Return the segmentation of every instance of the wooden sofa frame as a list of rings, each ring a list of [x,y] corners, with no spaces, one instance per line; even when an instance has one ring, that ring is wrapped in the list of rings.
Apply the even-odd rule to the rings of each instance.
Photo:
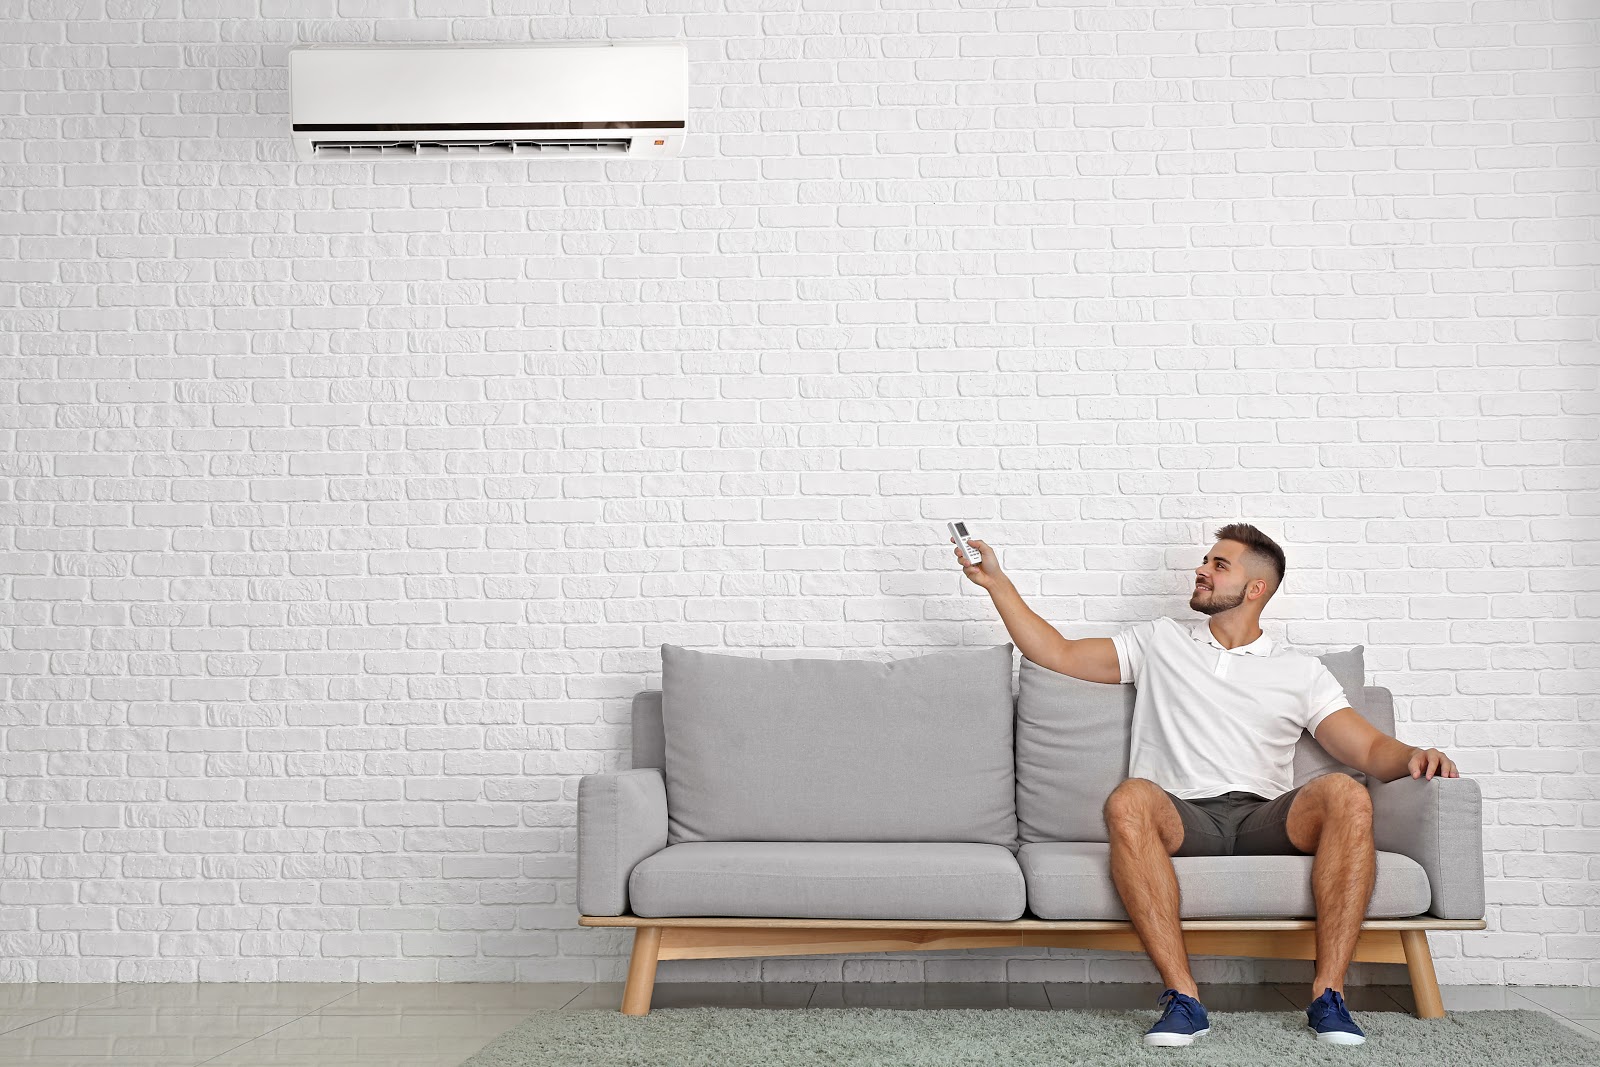
[[[1143,952],[1129,921],[1047,921],[1027,918],[1007,922],[957,921],[728,918],[656,918],[581,915],[579,926],[636,928],[621,1013],[638,1016],[649,1014],[659,959],[692,959],[878,952],[929,951],[1013,946],[1056,947]],[[1445,1015],[1427,937],[1428,930],[1457,931],[1485,929],[1486,921],[1421,918],[1364,921],[1354,957],[1355,962],[1406,963],[1419,1018],[1440,1018]],[[1279,959],[1315,960],[1315,922],[1311,920],[1228,920],[1183,920],[1187,948],[1194,955],[1233,956]]]

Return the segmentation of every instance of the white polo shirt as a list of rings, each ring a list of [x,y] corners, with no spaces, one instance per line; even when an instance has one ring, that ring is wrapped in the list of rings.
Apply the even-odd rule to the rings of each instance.
[[[1239,790],[1272,799],[1292,788],[1294,748],[1304,730],[1314,732],[1326,717],[1350,705],[1338,681],[1318,658],[1276,645],[1265,633],[1248,645],[1228,650],[1215,639],[1206,617],[1192,624],[1165,617],[1135,625],[1113,636],[1123,683],[1137,686],[1128,776],[1149,779],[1181,799],[1199,799]]]

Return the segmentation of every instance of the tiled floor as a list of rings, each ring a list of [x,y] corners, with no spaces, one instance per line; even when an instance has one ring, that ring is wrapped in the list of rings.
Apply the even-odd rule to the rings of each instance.
[[[462,984],[454,985],[254,984],[0,985],[0,1065],[174,1067],[453,1067],[535,1010],[618,1010],[622,991],[621,983],[577,984]],[[904,1009],[958,1007],[1051,1010],[1082,1008],[1154,1010],[1157,989],[1142,985],[1022,983],[1002,984],[662,983],[656,986],[653,1007],[718,1006],[786,1008],[862,1006]],[[1575,987],[1479,987],[1445,987],[1445,1006],[1451,1010],[1519,1008],[1542,1011],[1573,1030],[1600,1041],[1600,989]],[[1206,1006],[1222,1011],[1302,1011],[1309,991],[1296,986],[1212,986],[1201,989]],[[1347,998],[1354,1012],[1410,1011],[1410,991],[1403,987],[1351,987]]]

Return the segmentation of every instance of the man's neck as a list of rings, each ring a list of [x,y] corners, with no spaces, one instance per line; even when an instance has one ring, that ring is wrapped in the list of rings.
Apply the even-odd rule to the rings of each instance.
[[[1207,622],[1214,638],[1228,650],[1250,644],[1259,639],[1263,632],[1256,619],[1247,617],[1228,619],[1226,613],[1211,617]]]

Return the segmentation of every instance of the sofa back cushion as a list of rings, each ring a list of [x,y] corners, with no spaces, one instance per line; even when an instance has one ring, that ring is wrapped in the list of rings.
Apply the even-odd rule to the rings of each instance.
[[[1318,657],[1334,676],[1343,690],[1350,706],[1382,732],[1392,734],[1394,730],[1392,700],[1376,701],[1367,691],[1365,685],[1364,646],[1356,646],[1348,650],[1324,654]],[[1323,774],[1343,771],[1364,782],[1365,776],[1335,759],[1322,748],[1309,733],[1303,732],[1296,748],[1293,766],[1293,786],[1298,787]]]
[[[1106,796],[1127,776],[1135,686],[1088,682],[1049,670],[1023,657],[1020,668],[1016,731],[1017,815],[1020,842],[1067,841],[1103,842],[1108,839],[1102,812]],[[1363,647],[1318,656],[1339,681],[1353,707],[1386,733],[1393,731],[1392,704],[1370,700],[1364,686]],[[1294,786],[1331,771],[1350,770],[1327,754],[1308,733],[1303,733],[1295,749]]]
[[[631,765],[632,769],[649,768],[665,769],[665,751],[664,728],[662,717],[662,694],[660,690],[642,690],[633,697],[631,719]]]
[[[695,651],[663,644],[662,703],[670,844],[694,841],[966,841],[1017,846],[1013,751],[1012,644],[885,661],[753,658]]]
[[[1135,686],[1085,681],[1047,669],[1024,657],[1020,665],[1015,750],[1019,839],[1024,844],[1046,841],[1107,841],[1102,809],[1106,796],[1127,776]]]

